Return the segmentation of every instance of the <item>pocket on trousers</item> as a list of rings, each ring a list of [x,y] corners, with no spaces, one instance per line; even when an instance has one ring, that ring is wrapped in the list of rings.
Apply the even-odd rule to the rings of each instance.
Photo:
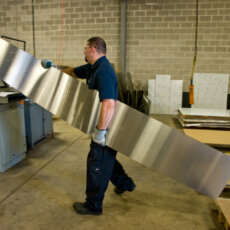
[[[91,167],[93,167],[95,172],[99,171],[101,168],[103,163],[104,153],[105,148],[102,146],[92,141],[90,147],[91,147],[90,152],[88,159],[88,163],[92,164],[91,165]]]
[[[97,143],[92,140],[91,139],[91,144],[90,145],[91,149],[94,149],[102,151],[104,149],[102,148],[106,148],[105,147]]]

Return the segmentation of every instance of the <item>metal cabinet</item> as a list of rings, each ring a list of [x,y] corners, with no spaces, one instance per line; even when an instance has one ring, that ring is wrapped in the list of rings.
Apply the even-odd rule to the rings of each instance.
[[[15,101],[7,104],[1,104],[0,107],[0,173],[5,171],[20,161],[25,158],[25,153],[27,149],[26,146],[25,125],[24,120],[24,105],[19,103],[19,101]]]
[[[53,123],[52,114],[37,104],[31,101],[25,101],[25,119],[26,133],[27,147],[29,148],[33,148],[34,144],[38,142],[50,134],[53,133]]]

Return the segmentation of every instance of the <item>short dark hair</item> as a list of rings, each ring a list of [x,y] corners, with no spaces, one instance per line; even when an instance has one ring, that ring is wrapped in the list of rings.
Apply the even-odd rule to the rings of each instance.
[[[106,43],[103,38],[99,37],[91,37],[91,38],[87,40],[87,41],[89,45],[90,46],[94,46],[96,48],[97,52],[101,53],[106,54]]]

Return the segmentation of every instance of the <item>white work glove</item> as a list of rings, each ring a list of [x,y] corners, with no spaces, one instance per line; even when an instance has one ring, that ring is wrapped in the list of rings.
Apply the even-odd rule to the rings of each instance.
[[[53,67],[58,68],[58,66],[54,64],[53,64],[51,60],[43,59],[42,58],[41,63],[42,67],[46,69]]]
[[[93,141],[98,144],[104,146],[106,145],[106,135],[107,131],[106,129],[104,130],[100,130],[96,127],[95,131],[92,136]]]

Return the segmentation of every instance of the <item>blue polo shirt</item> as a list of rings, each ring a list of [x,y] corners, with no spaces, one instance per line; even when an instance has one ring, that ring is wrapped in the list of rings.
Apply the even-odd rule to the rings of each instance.
[[[74,72],[76,76],[82,79],[85,79],[89,89],[93,89],[98,90],[99,94],[100,101],[102,101],[105,99],[112,99],[117,100],[118,98],[118,87],[117,78],[112,66],[106,57],[107,56],[104,56],[100,58],[92,65],[88,64],[84,65],[74,68]]]

